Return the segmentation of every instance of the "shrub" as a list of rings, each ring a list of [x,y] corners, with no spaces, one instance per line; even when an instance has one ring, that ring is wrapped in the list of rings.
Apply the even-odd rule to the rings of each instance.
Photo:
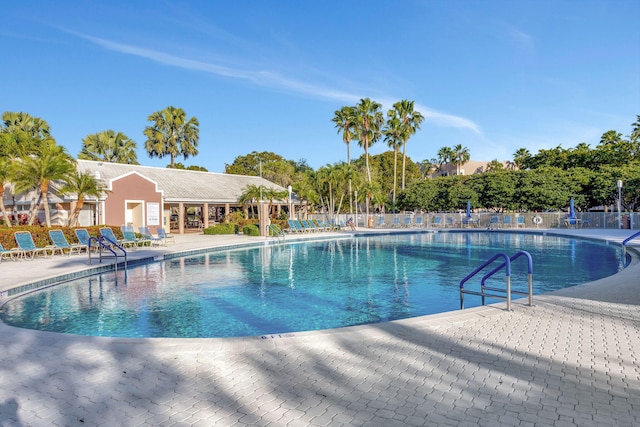
[[[238,230],[237,224],[229,223],[222,223],[211,227],[206,228],[202,231],[206,235],[234,234],[236,234]]]
[[[242,229],[244,235],[253,236],[259,236],[260,234],[259,226],[255,224],[251,224],[246,226]]]

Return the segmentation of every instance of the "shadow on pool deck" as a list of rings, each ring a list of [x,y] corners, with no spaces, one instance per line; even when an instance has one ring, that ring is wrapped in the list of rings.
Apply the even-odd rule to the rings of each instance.
[[[120,339],[88,337],[23,330],[0,324],[0,425],[179,425],[382,425],[559,425],[640,425],[640,311],[637,306],[640,268],[636,258],[633,265],[615,276],[534,298],[534,308],[517,303],[511,312],[485,307],[379,324],[279,336],[229,339]],[[5,271],[6,267],[30,270],[34,281],[66,269],[87,268],[86,260],[59,259],[0,264],[0,272],[14,284],[26,279],[24,275]],[[188,235],[168,251],[194,250],[211,245],[210,236]],[[619,242],[629,234],[588,232],[589,236]],[[231,244],[231,240],[215,240],[221,245]]]

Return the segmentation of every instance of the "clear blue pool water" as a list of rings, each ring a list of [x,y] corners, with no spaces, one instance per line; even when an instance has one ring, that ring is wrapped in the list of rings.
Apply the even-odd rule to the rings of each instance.
[[[112,272],[71,281],[9,301],[0,312],[1,319],[9,325],[40,330],[96,336],[129,337],[224,337],[255,336],[332,328],[393,320],[459,309],[459,281],[480,264],[500,251],[512,255],[521,249],[530,252],[534,262],[534,292],[538,294],[594,280],[614,274],[621,269],[621,250],[618,246],[587,240],[538,235],[491,232],[402,234],[349,238],[219,251],[138,266],[116,275]],[[512,287],[525,290],[527,283],[526,261],[522,258],[513,264]],[[480,305],[480,297],[465,296],[465,307]],[[504,274],[499,274],[492,285],[504,286]]]

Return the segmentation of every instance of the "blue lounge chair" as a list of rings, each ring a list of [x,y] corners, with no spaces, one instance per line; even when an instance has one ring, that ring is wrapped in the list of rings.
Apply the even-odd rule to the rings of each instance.
[[[492,216],[489,223],[488,228],[489,229],[491,229],[495,227],[499,227],[500,225],[500,221],[498,216]]]
[[[378,228],[382,228],[384,227],[384,223],[385,219],[384,216],[380,216],[378,219],[377,226]]]
[[[123,241],[132,242],[134,243],[130,246],[134,249],[139,246],[144,246],[149,240],[144,235],[140,238],[141,237],[136,236],[136,232],[133,229],[133,225],[124,225],[119,228],[122,233]]]
[[[432,226],[436,227],[440,227],[443,225],[442,222],[442,217],[440,216],[436,216],[433,221]]]
[[[49,235],[51,240],[53,244],[52,255],[57,249],[63,254],[65,250],[68,251],[68,256],[74,253],[79,254],[81,250],[86,250],[88,246],[78,243],[73,244],[69,243],[63,231],[58,229],[53,230],[49,230]]]
[[[423,227],[423,217],[421,216],[417,216],[414,224],[415,226],[420,228]]]
[[[158,237],[159,237],[164,240],[163,241],[164,246],[168,246],[169,242],[175,244],[175,238],[173,235],[167,234],[164,228],[159,227],[157,230]]]
[[[516,219],[516,224],[518,228],[524,228],[525,226],[525,218],[522,216],[517,216]]]
[[[393,222],[393,227],[399,227],[400,225],[400,218],[397,216],[395,216]]]
[[[410,227],[412,222],[411,216],[405,216],[404,221],[404,226],[406,227]]]
[[[132,247],[137,243],[123,239],[118,239],[114,234],[112,229],[108,227],[104,227],[99,230],[102,237],[106,238],[108,240],[107,244],[111,243],[123,248],[126,247]]]
[[[75,232],[76,238],[77,238],[80,245],[84,245],[91,249],[92,250],[97,251],[98,249],[98,245],[96,244],[91,247],[90,246],[90,240],[91,236],[90,235],[86,229],[76,229]]]
[[[446,219],[446,226],[449,227],[455,227],[456,223],[455,218],[451,216],[447,216]]]
[[[14,235],[21,256],[26,257],[29,255],[32,260],[37,254],[41,254],[46,257],[49,255],[48,252],[53,249],[49,246],[43,248],[37,247],[34,242],[31,233],[27,231],[23,231],[19,232],[15,232]]]
[[[159,246],[163,243],[163,239],[161,237],[153,235],[148,227],[139,227],[138,229],[145,243],[150,241],[151,246]]]
[[[15,248],[9,249],[4,249],[4,248],[1,243],[0,246],[0,262],[1,262],[3,258],[8,258],[12,260],[16,260],[14,258],[14,254],[19,256],[19,249]]]
[[[513,223],[512,222],[512,217],[509,215],[505,215],[503,219],[503,226],[506,227],[512,227]]]
[[[297,220],[288,220],[289,230],[293,232],[304,232],[305,230]]]

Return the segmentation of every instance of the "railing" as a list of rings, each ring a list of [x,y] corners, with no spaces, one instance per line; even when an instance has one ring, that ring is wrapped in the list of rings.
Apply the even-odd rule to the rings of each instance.
[[[640,237],[640,232],[638,232],[623,240],[622,245],[623,247],[627,245],[630,241],[637,237]]]
[[[275,239],[279,241],[280,241],[281,238],[283,243],[285,240],[285,234],[284,232],[278,225],[274,224],[269,224],[268,226],[269,234]]]
[[[471,219],[467,218],[465,210],[457,212],[429,213],[409,213],[387,214],[371,213],[367,215],[361,212],[357,214],[342,213],[331,215],[326,213],[310,214],[309,218],[324,218],[328,216],[333,220],[346,222],[348,218],[353,218],[358,228],[383,228],[387,229],[396,228],[445,228],[449,227],[458,228],[475,228],[486,229],[490,226],[499,229],[516,229],[520,228],[539,229],[568,228],[619,229],[618,212],[578,212],[576,221],[567,223],[568,212],[471,212]],[[640,212],[623,213],[623,228],[640,229]]]
[[[102,254],[103,249],[111,253],[111,256],[105,254],[105,257],[111,257],[115,258],[115,270],[117,273],[118,263],[118,258],[123,256],[124,260],[124,267],[126,272],[127,264],[127,253],[125,249],[116,242],[104,236],[98,237],[90,237],[87,250],[89,259],[89,264],[91,265],[92,242],[95,242],[98,248],[99,254],[99,262],[102,262],[103,255]]]
[[[533,271],[533,264],[531,255],[525,251],[520,251],[511,257],[503,253],[499,253],[495,255],[473,271],[460,281],[460,308],[464,310],[464,295],[468,294],[481,296],[482,300],[482,305],[485,305],[485,298],[505,299],[507,303],[507,311],[511,310],[511,295],[515,294],[528,296],[529,300],[529,307],[533,302],[533,281],[532,277]],[[515,291],[511,289],[511,262],[522,256],[526,257],[528,262],[528,292]],[[504,262],[484,275],[481,280],[481,289],[479,292],[470,290],[464,288],[464,284],[499,258],[503,258]],[[496,273],[505,268],[506,282],[506,288],[504,289],[486,286],[486,281]],[[487,293],[487,291],[495,292],[499,292],[504,294]]]

